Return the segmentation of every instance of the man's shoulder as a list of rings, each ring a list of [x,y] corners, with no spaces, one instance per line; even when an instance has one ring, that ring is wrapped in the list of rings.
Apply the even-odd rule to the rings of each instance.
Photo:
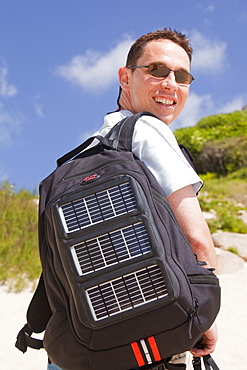
[[[98,134],[105,136],[109,131],[114,126],[123,119],[133,114],[129,111],[117,111],[107,114],[104,118],[104,122],[103,124],[98,131]]]
[[[143,135],[161,135],[167,137],[173,136],[172,132],[168,126],[154,115],[150,115],[148,112],[144,112],[136,122],[134,131],[143,131]],[[104,136],[119,122],[123,119],[133,115],[133,113],[127,110],[122,110],[107,114],[104,118],[104,122],[100,129],[98,130],[97,134]]]

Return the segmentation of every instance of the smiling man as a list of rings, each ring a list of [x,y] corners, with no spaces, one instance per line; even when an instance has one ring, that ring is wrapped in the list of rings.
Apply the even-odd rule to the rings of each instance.
[[[207,262],[207,268],[215,268],[216,264],[215,250],[208,227],[203,217],[196,194],[202,186],[202,182],[196,173],[185,159],[169,126],[179,115],[183,109],[189,94],[190,84],[194,79],[190,72],[192,49],[186,36],[173,30],[165,29],[147,34],[139,38],[132,46],[127,57],[126,66],[119,69],[120,93],[118,99],[118,110],[106,116],[103,125],[97,134],[106,135],[113,126],[122,119],[130,115],[144,111],[148,111],[154,114],[157,118],[144,115],[137,121],[133,135],[132,148],[133,153],[146,164],[161,186],[178,222],[198,259]],[[204,348],[191,350],[193,355],[202,356],[213,352],[217,341],[217,331],[215,324],[204,334],[203,339]],[[185,354],[180,354],[172,358],[171,363],[187,363],[187,369],[191,366]]]

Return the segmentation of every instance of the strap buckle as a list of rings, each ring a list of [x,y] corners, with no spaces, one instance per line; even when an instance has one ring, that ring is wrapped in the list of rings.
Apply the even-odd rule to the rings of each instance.
[[[16,340],[15,347],[19,349],[20,351],[24,353],[27,351],[27,347],[33,348],[34,349],[38,349],[43,348],[43,342],[42,340],[31,337],[31,336],[33,332],[28,325],[27,323],[19,332]]]

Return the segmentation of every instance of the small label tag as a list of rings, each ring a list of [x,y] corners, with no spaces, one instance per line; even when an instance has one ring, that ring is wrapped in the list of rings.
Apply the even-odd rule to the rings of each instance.
[[[86,177],[83,179],[82,179],[81,183],[82,185],[87,183],[90,182],[94,181],[100,177],[101,176],[97,174],[93,174],[91,175],[90,175]]]

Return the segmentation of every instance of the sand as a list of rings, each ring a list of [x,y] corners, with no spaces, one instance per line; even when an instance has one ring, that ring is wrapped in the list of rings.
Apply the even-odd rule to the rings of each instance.
[[[219,275],[222,288],[222,307],[217,319],[219,338],[218,344],[213,356],[220,370],[246,370],[247,366],[244,361],[246,356],[247,330],[247,263],[245,263],[243,268],[239,271],[234,273]],[[32,292],[26,291],[19,293],[8,293],[5,287],[0,287],[0,300],[1,304],[0,313],[0,326],[1,330],[0,341],[0,355],[1,361],[0,370],[46,370],[46,365],[47,361],[45,351],[41,350],[37,351],[29,348],[27,352],[23,354],[15,348],[15,341],[16,335],[19,330],[25,323],[26,310],[32,296]]]

